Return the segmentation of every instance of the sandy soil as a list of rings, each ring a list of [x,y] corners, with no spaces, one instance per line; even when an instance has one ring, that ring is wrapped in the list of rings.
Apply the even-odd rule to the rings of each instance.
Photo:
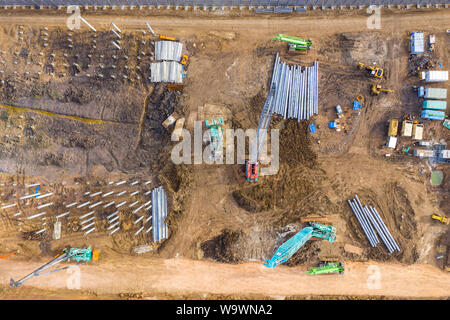
[[[266,209],[255,214],[241,208],[230,194],[235,190],[246,188],[240,166],[219,167],[194,166],[191,185],[173,188],[175,209],[181,214],[171,222],[171,238],[150,259],[125,258],[109,252],[98,265],[83,267],[83,289],[105,294],[129,292],[199,293],[237,295],[241,294],[274,296],[337,295],[408,297],[447,297],[449,290],[449,276],[431,265],[434,255],[432,248],[435,237],[443,232],[444,226],[432,224],[427,215],[439,209],[437,194],[423,189],[428,177],[419,174],[417,168],[409,162],[388,161],[372,150],[383,141],[383,124],[392,110],[399,117],[403,112],[400,94],[370,100],[370,107],[364,110],[354,133],[340,152],[326,150],[345,138],[326,133],[322,136],[320,148],[315,148],[319,167],[305,168],[307,157],[301,161],[290,181],[286,178],[292,168],[285,166],[281,175],[267,179],[254,190],[247,189],[249,198],[273,186],[283,190],[273,203],[282,204],[274,208],[269,200]],[[346,14],[342,16],[328,13],[324,15],[283,17],[249,17],[245,20],[224,16],[220,18],[204,17],[193,18],[161,16],[145,17],[115,16],[113,21],[127,31],[142,29],[148,19],[157,33],[175,36],[189,43],[188,50],[191,57],[185,91],[181,99],[187,118],[208,102],[223,105],[233,112],[233,120],[245,127],[255,126],[259,112],[252,99],[267,88],[274,51],[286,47],[281,44],[274,44],[269,39],[277,33],[298,34],[298,30],[317,40],[318,46],[310,55],[292,58],[299,63],[309,63],[317,58],[324,62],[322,85],[330,91],[320,95],[324,105],[318,120],[325,125],[330,119],[333,106],[341,101],[350,103],[356,94],[355,89],[367,91],[367,79],[355,75],[354,62],[365,57],[364,48],[354,54],[344,55],[345,50],[333,49],[336,34],[366,31],[366,15]],[[289,267],[283,266],[270,270],[262,266],[261,260],[270,256],[280,239],[275,236],[281,226],[293,224],[291,232],[299,229],[298,219],[304,214],[337,214],[338,236],[337,247],[349,242],[364,247],[363,261],[374,259],[378,262],[347,262],[345,276],[307,277],[304,266]],[[450,14],[447,10],[436,11],[396,12],[382,14],[382,30],[367,33],[366,44],[372,39],[385,45],[384,62],[389,71],[387,81],[397,93],[403,91],[399,75],[406,69],[407,59],[405,44],[408,31],[423,29],[443,36]],[[355,192],[378,208],[403,248],[402,255],[390,257],[383,253],[383,247],[367,250],[367,241],[360,232],[345,201]],[[233,265],[191,260],[203,258],[202,243],[221,234],[225,228],[246,234],[240,244],[240,258],[259,262]],[[0,24],[24,24],[28,26],[62,26],[66,17],[52,15],[26,16],[19,17],[3,14]],[[7,284],[12,268],[16,279],[40,264],[36,261],[27,262],[19,257],[14,257],[0,263],[0,281]],[[28,285],[48,289],[65,289],[65,273],[29,281]],[[382,289],[372,290],[367,287],[367,266],[373,263],[379,266],[382,278]],[[111,17],[101,14],[86,15],[87,20],[97,27],[108,28]],[[349,83],[333,98],[340,79]],[[448,65],[448,54],[441,45],[443,64]],[[290,144],[295,152],[303,140]],[[103,248],[115,248],[104,239]],[[315,242],[314,247],[325,247],[324,242]],[[291,128],[296,135],[305,128]],[[162,260],[158,255],[164,258],[182,257],[178,259]],[[398,262],[411,264],[418,261],[423,264],[404,265]],[[36,247],[27,256],[40,251]],[[311,196],[317,200],[309,204]],[[402,224],[404,214],[407,222]],[[294,203],[289,200],[298,197]]]
[[[446,298],[450,289],[450,276],[434,267],[427,265],[419,265],[407,266],[395,264],[361,263],[346,263],[346,273],[342,276],[331,276],[313,277],[304,273],[305,267],[290,268],[283,266],[271,270],[258,263],[247,263],[232,265],[201,261],[194,261],[182,259],[160,259],[130,258],[125,261],[101,262],[97,265],[81,266],[81,290],[95,292],[99,294],[117,294],[127,292],[135,293],[144,292],[144,295],[152,295],[163,292],[177,294],[187,292],[207,294],[242,295],[262,294],[272,299],[277,296],[314,295],[382,296],[420,298]],[[36,262],[32,263],[11,260],[0,263],[0,282],[7,283],[12,275],[15,279],[28,273],[30,269],[40,265]],[[66,283],[69,275],[66,271],[42,277],[30,280],[26,285],[44,289],[66,289]],[[371,280],[374,275],[371,265],[377,265],[380,277],[380,286],[377,290],[377,284]],[[25,286],[16,290],[28,290]]]

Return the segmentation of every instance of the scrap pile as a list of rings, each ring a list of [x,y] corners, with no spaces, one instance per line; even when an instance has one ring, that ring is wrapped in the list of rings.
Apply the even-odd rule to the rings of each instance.
[[[370,206],[362,206],[362,205],[357,195],[355,193],[355,198],[353,201],[347,200],[352,210],[359,222],[362,228],[372,247],[374,247],[380,242],[376,234],[377,232],[391,255],[395,250],[400,251],[400,249],[396,242],[389,231],[375,208]]]
[[[275,60],[272,78],[271,85],[276,84],[276,90],[273,101],[272,112],[282,115],[284,119],[291,118],[289,119],[307,120],[313,115],[318,113],[318,61],[314,62],[313,66],[309,67],[303,67],[299,65],[290,66],[280,60],[278,53]]]

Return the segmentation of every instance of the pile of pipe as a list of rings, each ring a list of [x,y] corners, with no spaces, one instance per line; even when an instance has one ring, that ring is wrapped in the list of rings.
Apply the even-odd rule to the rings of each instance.
[[[307,120],[313,115],[318,113],[318,61],[314,62],[313,66],[309,67],[303,67],[299,65],[288,65],[280,60],[278,52],[275,59],[271,85],[276,84],[276,91],[273,100],[272,112],[278,114],[282,115],[284,119],[290,119]]]
[[[182,43],[173,41],[159,41],[155,42],[155,60],[174,61],[180,61],[182,52],[182,47],[183,47]]]
[[[400,249],[396,242],[389,231],[375,208],[370,206],[362,206],[362,205],[356,193],[353,201],[347,200],[352,210],[360,224],[372,247],[376,247],[379,242],[377,235],[379,235],[390,254],[396,250],[400,252]]]
[[[167,217],[167,197],[165,192],[162,186],[159,187],[152,190],[152,217],[153,239],[154,242],[158,242],[164,239],[168,239],[168,229],[167,225],[165,221]]]

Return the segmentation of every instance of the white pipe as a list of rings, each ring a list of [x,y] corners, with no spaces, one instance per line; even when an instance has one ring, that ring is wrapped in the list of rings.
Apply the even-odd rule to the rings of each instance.
[[[96,29],[91,25],[82,17],[80,15],[80,20],[88,26],[89,28],[95,32],[96,32]]]

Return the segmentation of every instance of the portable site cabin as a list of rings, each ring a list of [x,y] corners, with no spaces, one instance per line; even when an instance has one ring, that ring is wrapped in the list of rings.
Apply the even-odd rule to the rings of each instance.
[[[447,89],[441,88],[424,88],[422,85],[418,90],[418,97],[422,97],[425,99],[447,99]]]
[[[393,137],[395,137],[397,135],[398,125],[398,120],[396,119],[392,119],[391,121],[390,119],[388,131],[388,136]]]
[[[416,156],[422,158],[429,158],[434,157],[434,150],[428,150],[418,149],[414,149],[414,153],[413,151],[414,156]]]
[[[401,133],[402,136],[410,137],[412,134],[412,129],[413,125],[412,121],[408,120],[404,120],[402,124],[402,128]]]
[[[450,150],[441,150],[439,154],[439,158],[446,159],[450,159]]]
[[[436,100],[427,100],[423,102],[423,109],[425,110],[429,109],[436,110],[440,110],[445,111],[447,108],[447,103],[446,101]]]
[[[434,71],[423,71],[419,73],[419,78],[420,80],[424,80],[426,82],[443,82],[448,81],[448,71],[432,70]]]
[[[424,33],[418,32],[413,32],[412,34],[411,32],[410,45],[410,53],[414,55],[424,53]]]
[[[423,124],[413,124],[412,131],[412,139],[415,140],[422,140],[423,138]]]
[[[398,137],[395,137],[389,136],[387,140],[387,142],[386,146],[389,148],[395,149],[396,148],[397,138]]]
[[[445,112],[441,111],[429,110],[423,110],[421,114],[421,118],[425,119],[436,120],[444,120],[445,118]]]

